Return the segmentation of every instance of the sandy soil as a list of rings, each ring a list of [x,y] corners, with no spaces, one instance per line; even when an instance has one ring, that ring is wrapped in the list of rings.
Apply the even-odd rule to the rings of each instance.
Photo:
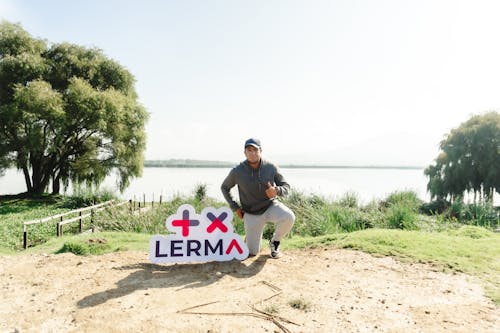
[[[0,257],[0,332],[284,332],[500,332],[500,309],[485,297],[482,288],[470,277],[460,274],[445,274],[428,265],[401,263],[391,258],[377,258],[361,252],[335,249],[316,249],[299,251],[288,251],[282,259],[272,260],[266,253],[243,261],[177,265],[154,265],[149,263],[147,253],[125,252],[89,257],[79,257],[71,254],[6,256]],[[273,317],[258,311],[272,312]]]

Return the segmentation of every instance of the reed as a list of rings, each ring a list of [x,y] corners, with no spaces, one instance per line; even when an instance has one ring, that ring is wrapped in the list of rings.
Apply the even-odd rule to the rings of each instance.
[[[423,203],[413,191],[400,191],[392,193],[382,200],[374,200],[365,205],[361,205],[355,193],[348,193],[336,200],[330,200],[318,195],[309,195],[293,190],[288,196],[279,199],[293,210],[296,216],[296,222],[289,236],[314,237],[331,234],[357,231],[374,228],[407,230],[438,231],[454,230],[464,225],[482,226],[492,230],[498,228],[499,220],[499,212],[491,204],[485,203],[470,205],[455,203],[447,207],[440,203]],[[110,208],[95,214],[92,226],[88,220],[84,222],[84,229],[93,228],[100,231],[132,232],[150,234],[167,234],[165,223],[167,217],[175,213],[180,205],[187,203],[192,205],[198,213],[208,206],[219,208],[228,204],[207,197],[205,184],[198,184],[189,197],[179,195],[161,203],[142,203],[140,212],[138,202]],[[44,196],[35,199],[18,196],[0,196],[0,248],[18,250],[22,248],[22,225],[25,221],[57,214],[79,207],[111,199],[115,196],[109,191],[94,192],[87,190],[83,190],[71,196]],[[34,225],[30,231],[29,245],[35,246],[55,237],[56,222]],[[236,232],[244,235],[244,222],[235,215],[233,223]],[[79,232],[76,223],[65,226],[64,232],[70,234]],[[264,238],[271,238],[275,228],[269,223],[264,230]],[[441,207],[440,212],[430,208]]]

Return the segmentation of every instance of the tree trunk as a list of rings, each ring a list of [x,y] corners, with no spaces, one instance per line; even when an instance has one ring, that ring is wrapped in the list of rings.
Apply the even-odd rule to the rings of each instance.
[[[48,181],[47,177],[38,177],[36,184],[34,181],[33,185],[33,189],[32,193],[36,195],[40,195],[44,193],[48,185]]]
[[[32,193],[36,194],[40,194],[44,192],[44,188],[41,187],[41,167],[40,162],[33,157],[34,153],[30,153],[30,161],[32,169]]]
[[[59,194],[60,192],[60,174],[56,175],[58,176],[53,177],[52,182],[52,194]]]
[[[47,172],[48,171],[42,169],[42,163],[37,161],[38,162],[32,163],[33,172],[32,179],[32,193],[36,195],[40,195],[44,193],[47,187],[50,180],[50,174],[46,174]]]
[[[22,170],[24,175],[27,188],[27,192],[30,193],[34,190],[33,189],[31,181],[28,167],[25,165],[23,165]]]

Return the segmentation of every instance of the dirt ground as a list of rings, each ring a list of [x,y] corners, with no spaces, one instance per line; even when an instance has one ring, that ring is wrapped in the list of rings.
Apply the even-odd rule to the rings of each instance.
[[[445,274],[429,265],[401,263],[391,258],[377,258],[361,252],[335,249],[291,250],[280,260],[270,259],[267,252],[241,262],[236,261],[199,264],[155,265],[148,262],[148,254],[139,252],[120,252],[100,256],[80,257],[72,254],[0,256],[0,332],[7,332],[282,332],[500,332],[500,309],[485,297],[482,288],[472,278],[462,274]]]

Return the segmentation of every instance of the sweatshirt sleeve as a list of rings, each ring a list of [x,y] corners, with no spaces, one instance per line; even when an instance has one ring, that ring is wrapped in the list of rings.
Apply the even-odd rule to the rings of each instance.
[[[278,190],[278,195],[281,196],[285,196],[289,193],[290,189],[290,185],[288,184],[278,168],[276,168],[276,172],[275,174],[274,181],[277,186]]]
[[[236,184],[235,173],[235,169],[233,168],[223,182],[221,186],[221,190],[224,197],[227,202],[232,210],[234,211],[240,208],[239,204],[235,201],[230,191]]]

